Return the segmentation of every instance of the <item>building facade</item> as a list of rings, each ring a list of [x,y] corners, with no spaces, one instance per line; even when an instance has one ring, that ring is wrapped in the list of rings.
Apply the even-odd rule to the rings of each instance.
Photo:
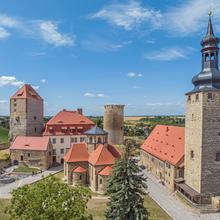
[[[106,192],[107,182],[107,177],[111,174],[112,168],[115,162],[120,156],[120,154],[115,147],[106,143],[107,136],[107,132],[98,127],[94,127],[87,132],[89,134],[87,138],[87,142],[77,144],[73,144],[73,145],[64,158],[64,176],[67,181],[69,185],[76,185],[80,184],[82,185],[86,185],[90,187],[92,191],[102,193]],[[91,141],[91,134],[94,141]]]
[[[211,15],[209,18],[207,33],[201,42],[202,50],[202,71],[191,80],[195,86],[193,90],[186,94],[186,131],[185,154],[185,183],[184,190],[193,201],[197,203],[210,203],[212,197],[220,194],[220,117],[220,74],[218,66],[218,55],[219,47],[218,49],[219,38],[215,37],[212,26]]]
[[[53,146],[53,162],[61,163],[65,162],[63,158],[70,148],[74,143],[76,144],[78,143],[85,142],[87,137],[85,133],[87,131],[95,125],[95,123],[93,122],[88,118],[83,115],[81,109],[76,110],[78,111],[71,111],[65,110],[61,111],[56,115],[46,124],[45,131],[43,135],[46,136],[50,137],[51,142]]]
[[[104,130],[108,132],[108,143],[114,145],[118,145],[123,144],[124,138],[124,105],[105,105],[104,108],[105,108],[104,115]]]
[[[43,100],[33,88],[29,85],[26,84],[16,92],[10,99],[10,139],[12,140],[18,136],[41,136],[43,132]]]
[[[33,137],[17,136],[10,147],[10,156],[12,164],[16,164],[23,165],[31,167],[35,167],[43,170],[47,170],[48,168],[52,166],[52,145],[49,138],[47,137]]]
[[[183,181],[184,173],[184,169],[183,165],[184,159],[184,132],[185,132],[183,127],[170,126],[162,125],[157,125],[154,129],[141,147],[141,152],[140,156],[141,160],[141,164],[145,166],[148,171],[149,171],[160,180],[162,184],[166,185],[170,190],[175,190],[176,182]]]

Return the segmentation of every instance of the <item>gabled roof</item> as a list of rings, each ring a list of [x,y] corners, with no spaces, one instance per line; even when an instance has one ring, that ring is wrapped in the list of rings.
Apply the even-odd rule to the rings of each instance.
[[[111,175],[112,171],[113,168],[109,166],[107,166],[103,168],[98,174],[102,176],[107,176]]]
[[[77,111],[73,111],[63,110],[61,111],[51,119],[48,121],[47,125],[89,125],[95,125],[95,123],[91,120],[85,116],[81,114]]]
[[[110,165],[114,164],[116,159],[115,155],[114,155],[109,151],[108,147],[105,146],[101,144],[96,148],[97,149],[90,154],[88,162],[93,165]],[[112,145],[111,149],[113,147]]]
[[[31,86],[32,85],[25,84],[10,98],[13,99],[27,99],[29,98],[38,100],[42,100],[42,99],[39,95]]]
[[[87,150],[87,146],[86,143],[77,143],[79,144],[74,144],[67,153],[64,157],[64,160],[67,162],[87,162],[89,157],[89,154]]]
[[[84,173],[88,171],[84,168],[80,166],[79,166],[72,171],[75,173]]]
[[[21,136],[17,136],[16,138],[10,147],[10,150],[25,150],[42,151],[46,151],[48,149],[49,141],[50,141],[49,137],[35,137]]]
[[[184,136],[185,130],[183,127],[171,126],[161,125],[157,125],[154,129],[141,147],[141,149],[149,153],[154,156],[163,161],[167,161],[173,165],[177,165],[180,160],[184,157]]]
[[[93,127],[84,133],[87,135],[104,135],[108,134],[106,131],[101,128],[97,126],[95,126]]]

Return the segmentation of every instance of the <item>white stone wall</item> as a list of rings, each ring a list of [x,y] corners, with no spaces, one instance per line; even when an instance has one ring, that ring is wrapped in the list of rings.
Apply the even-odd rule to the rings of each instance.
[[[80,143],[80,138],[84,138],[86,141],[86,136],[84,135],[71,135],[73,136],[68,135],[65,135],[61,136],[50,136],[50,140],[53,146],[53,148],[56,152],[57,153],[52,155],[55,156],[56,156],[56,162],[61,163],[61,159],[63,159],[63,158],[68,151],[71,147],[72,145],[76,143]],[[77,142],[71,142],[71,138],[77,138]],[[61,143],[61,138],[65,139],[64,140],[64,143]],[[53,142],[53,139],[56,139],[56,143]],[[63,153],[61,153],[61,149],[63,149]]]

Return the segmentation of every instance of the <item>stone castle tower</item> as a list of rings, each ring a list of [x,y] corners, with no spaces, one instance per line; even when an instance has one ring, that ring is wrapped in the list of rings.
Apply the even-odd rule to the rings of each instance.
[[[187,185],[195,191],[198,192],[200,203],[204,203],[210,196],[216,195],[220,195],[220,73],[218,67],[218,57],[219,47],[218,49],[219,38],[215,37],[212,26],[211,15],[209,17],[207,33],[201,42],[202,50],[202,70],[198,75],[194,76],[192,81],[195,87],[192,91],[186,94],[186,116],[185,139],[185,184]]]
[[[41,136],[43,131],[43,100],[33,88],[29,85],[26,84],[16,92],[10,99],[10,139],[12,140],[17,136]]]
[[[124,105],[105,105],[104,108],[105,108],[104,117],[104,130],[108,132],[108,143],[113,145],[116,144],[122,144],[124,139],[124,133],[123,129],[124,119]]]

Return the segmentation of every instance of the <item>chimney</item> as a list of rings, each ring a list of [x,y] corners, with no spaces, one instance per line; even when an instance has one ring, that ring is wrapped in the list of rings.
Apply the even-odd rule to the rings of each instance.
[[[82,115],[83,113],[83,109],[81,108],[79,108],[77,109],[78,113]]]

